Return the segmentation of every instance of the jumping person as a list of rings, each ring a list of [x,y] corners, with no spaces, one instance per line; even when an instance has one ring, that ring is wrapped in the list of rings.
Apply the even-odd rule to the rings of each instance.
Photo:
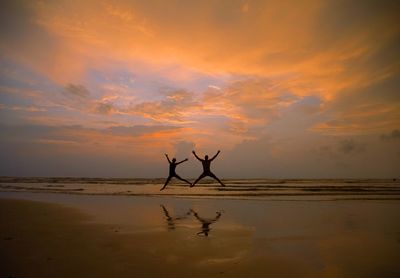
[[[208,159],[208,155],[205,155],[205,156],[204,160],[197,156],[197,155],[194,150],[192,152],[196,158],[200,161],[201,161],[203,168],[203,172],[198,178],[190,187],[193,187],[198,181],[207,176],[211,177],[218,181],[222,186],[225,186],[222,182],[216,175],[211,172],[210,167],[211,162],[217,157],[220,152],[218,149],[218,152],[210,159]]]
[[[168,154],[165,154],[166,157],[169,163],[169,175],[164,185],[160,190],[161,192],[166,187],[170,180],[174,177],[191,185],[191,183],[185,179],[181,178],[180,176],[176,174],[175,170],[177,165],[189,160],[187,158],[179,162],[176,162],[176,158],[173,158],[172,161],[169,159]]]

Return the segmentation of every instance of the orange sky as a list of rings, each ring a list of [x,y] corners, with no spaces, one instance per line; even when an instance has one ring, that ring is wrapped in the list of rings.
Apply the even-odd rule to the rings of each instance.
[[[221,149],[223,153],[216,165],[226,177],[390,177],[400,174],[400,154],[399,55],[400,29],[397,12],[400,6],[394,2],[361,1],[1,1],[0,76],[0,121],[2,148],[6,154],[2,160],[1,175],[56,175],[163,176],[166,167],[162,153],[187,157],[193,147],[203,154]],[[197,175],[197,165],[193,162],[181,170],[188,175]],[[258,160],[258,167],[245,167],[239,172],[233,169]],[[46,171],[56,160],[59,167]]]

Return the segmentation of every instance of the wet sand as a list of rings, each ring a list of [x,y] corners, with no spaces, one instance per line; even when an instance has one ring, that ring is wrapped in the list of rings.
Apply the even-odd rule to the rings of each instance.
[[[162,197],[103,196],[39,193],[22,193],[0,192],[0,277],[188,277],[388,277],[400,277],[400,201],[379,201],[352,200],[340,201],[292,201],[218,200],[190,199]]]
[[[222,187],[212,179],[204,179],[193,188],[189,188],[187,184],[174,179],[165,190],[160,191],[166,179],[122,179],[112,178],[108,179],[100,178],[56,178],[44,177],[38,178],[0,177],[0,191],[17,192],[48,192],[66,194],[95,195],[149,196],[171,196],[189,198],[204,198],[266,200],[346,200],[350,199],[375,200],[400,200],[400,180],[392,179],[316,179],[312,180],[302,179],[224,179],[226,187]]]

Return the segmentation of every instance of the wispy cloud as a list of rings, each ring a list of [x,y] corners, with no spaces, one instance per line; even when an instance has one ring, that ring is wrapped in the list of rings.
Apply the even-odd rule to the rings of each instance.
[[[316,159],[338,159],[372,155],[393,147],[400,124],[398,64],[400,31],[398,23],[399,2],[393,1],[299,1],[289,4],[279,1],[178,2],[118,1],[22,1],[2,1],[0,5],[0,103],[1,123],[18,126],[64,127],[51,132],[58,135],[36,139],[45,142],[71,147],[99,150],[99,144],[108,153],[126,148],[132,152],[144,154],[146,159],[156,158],[155,149],[161,152],[178,150],[190,145],[209,151],[220,148],[252,157],[261,152],[276,160],[283,154],[301,163],[300,157],[309,151],[307,141],[316,146]],[[362,136],[384,139],[366,145]],[[302,149],[290,147],[303,142]],[[296,155],[292,156],[284,149],[291,149]],[[268,162],[259,158],[260,164]]]

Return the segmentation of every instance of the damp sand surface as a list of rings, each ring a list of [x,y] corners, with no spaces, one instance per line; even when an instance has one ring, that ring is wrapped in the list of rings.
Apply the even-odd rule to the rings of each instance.
[[[205,179],[191,189],[187,184],[173,179],[164,191],[160,191],[166,179],[146,179],[88,178],[34,177],[30,178],[8,177],[0,177],[0,191],[15,192],[45,192],[84,195],[111,195],[134,196],[170,196],[188,198],[240,199],[277,200],[346,200],[350,199],[367,200],[400,200],[400,181],[396,179],[314,179],[310,180],[304,179],[224,179],[225,187],[221,186],[213,180]]]
[[[221,277],[400,277],[400,241],[400,200],[358,200],[354,199],[338,200],[273,200],[214,198],[209,199],[162,196],[97,195],[32,192],[0,192],[0,277]]]

